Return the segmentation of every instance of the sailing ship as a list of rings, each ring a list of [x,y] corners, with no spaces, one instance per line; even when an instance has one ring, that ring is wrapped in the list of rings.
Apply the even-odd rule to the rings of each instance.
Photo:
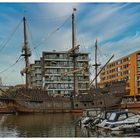
[[[50,96],[46,90],[29,88],[29,79],[28,75],[29,69],[29,58],[31,55],[28,45],[26,26],[26,19],[24,16],[23,21],[24,41],[24,45],[22,51],[22,55],[25,59],[26,64],[25,68],[23,72],[25,73],[26,77],[26,87],[19,89],[15,89],[17,90],[12,93],[9,94],[4,98],[10,101],[10,107],[13,112],[24,113],[45,112],[82,112],[83,109],[99,108],[106,109],[110,108],[119,107],[120,104],[125,91],[125,83],[124,81],[120,82],[117,82],[109,84],[103,89],[101,89],[97,88],[97,77],[100,73],[97,73],[97,69],[98,65],[96,61],[95,60],[96,75],[93,81],[96,80],[95,88],[95,89],[91,88],[87,94],[83,94],[81,93],[77,95],[76,94],[76,85],[75,87],[76,80],[75,76],[77,71],[76,68],[76,57],[77,57],[75,41],[75,32],[74,34],[75,28],[75,16],[74,12],[75,10],[74,8],[72,15],[72,48],[70,53],[72,58],[73,58],[73,65],[74,63],[73,70],[74,84],[73,86],[74,88],[72,93],[70,97],[56,97]],[[97,42],[95,43],[96,47],[97,47]],[[113,58],[111,56],[111,58],[108,62]],[[103,66],[105,67],[107,63]],[[90,85],[92,88],[92,83]],[[13,105],[11,108],[11,103]],[[97,56],[96,59],[97,61]],[[88,67],[84,68],[85,69]]]

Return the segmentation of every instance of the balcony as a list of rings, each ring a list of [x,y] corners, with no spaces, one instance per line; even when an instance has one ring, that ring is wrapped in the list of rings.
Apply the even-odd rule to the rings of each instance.
[[[68,68],[73,68],[73,66],[45,66],[45,68],[56,68],[54,69],[58,68],[62,69],[60,68],[65,68],[70,69]]]
[[[81,83],[89,83],[89,81],[78,81],[79,85]]]
[[[35,80],[38,81],[42,81],[42,77],[38,78],[36,76]]]
[[[39,68],[41,68],[41,65],[34,65],[34,67]]]
[[[54,83],[59,84],[73,84],[73,82],[69,81],[52,81],[54,80],[50,81],[52,80],[48,81],[50,80],[45,80],[45,83],[48,84],[56,84]]]
[[[140,55],[137,55],[137,60],[140,60]]]
[[[43,60],[48,61],[73,61],[68,59],[64,58],[60,58],[62,59],[58,58],[46,58]]]
[[[89,89],[87,88],[78,88],[78,90],[83,90],[87,91]]]
[[[73,91],[73,89],[46,89],[49,91],[55,90],[53,91],[57,90],[61,91],[59,90],[63,91],[67,90],[68,91]]]

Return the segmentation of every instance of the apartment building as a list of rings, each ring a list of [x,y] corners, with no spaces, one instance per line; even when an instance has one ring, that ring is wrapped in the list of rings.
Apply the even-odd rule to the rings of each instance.
[[[30,67],[30,71],[29,75],[30,79],[29,81],[30,83],[30,87],[33,87],[42,88],[43,83],[42,78],[42,66],[41,62],[43,61],[39,60],[35,60],[34,64],[31,64]]]
[[[35,63],[31,65],[31,73],[30,71],[31,78],[30,78],[32,88],[33,87],[41,87],[45,89],[47,89],[49,94],[60,94],[71,95],[71,94],[73,91],[74,82],[73,69],[73,59],[69,54],[69,53],[65,51],[61,51],[57,52],[58,51],[53,51],[51,52],[43,52],[42,55],[42,59],[37,61],[35,61]],[[76,70],[80,69],[80,70],[76,72],[76,81],[75,83],[77,95],[79,93],[84,93],[88,90],[89,86],[89,69],[85,70],[83,70],[83,67],[87,66],[87,68],[89,64],[88,61],[88,53],[77,53],[76,62]]]
[[[100,85],[106,85],[104,84],[109,82],[116,81],[121,81],[125,79],[127,79],[127,85],[126,89],[127,91],[127,95],[133,96],[134,95],[140,95],[140,50],[133,53],[119,59],[108,64],[101,73],[100,78]]]

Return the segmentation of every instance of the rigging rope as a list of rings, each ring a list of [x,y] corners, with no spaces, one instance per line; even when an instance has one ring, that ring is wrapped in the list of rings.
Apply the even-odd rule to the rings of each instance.
[[[18,59],[17,59],[15,63],[11,64],[10,66],[5,69],[1,71],[0,70],[0,74],[7,71],[8,70],[12,67],[17,64],[21,57],[21,54]]]
[[[21,20],[12,33],[8,39],[5,43],[1,48],[0,50],[1,52],[3,48],[6,47],[6,46],[13,36],[22,22],[22,20]],[[51,32],[45,40],[48,40],[51,36],[62,28],[62,26],[64,26],[67,21],[68,21],[70,17],[68,17],[63,23],[63,24],[59,26],[52,32]],[[15,63],[12,64],[8,67],[1,71],[0,70],[0,74],[5,72],[9,70],[9,69],[17,64],[21,57],[21,54],[18,59],[17,59]],[[33,48],[34,50],[42,44],[44,42],[41,42],[37,45],[34,44],[35,47]],[[29,29],[29,26],[28,27]]]
[[[53,37],[53,33],[54,34],[60,30],[66,23],[69,19],[71,17],[69,16],[63,23],[50,33],[46,38],[47,39],[45,39],[39,43],[33,46],[36,46],[33,48],[34,50],[44,43],[44,41],[48,41],[48,40],[52,35]]]
[[[41,16],[43,17],[38,17],[34,18],[36,17],[32,18],[29,18],[27,19],[31,21],[32,20],[48,20],[46,21],[51,22],[49,21],[54,19],[55,20],[62,18],[64,18],[69,16],[71,15],[63,15],[65,16],[53,17],[49,17],[43,16],[45,17]]]
[[[8,39],[5,43],[2,44],[4,45],[1,45],[0,52],[5,48],[9,41],[10,41],[17,30],[22,22],[22,19],[15,28],[11,34]]]
[[[8,78],[10,73],[14,72],[16,69],[15,68],[11,70],[13,71],[10,71],[8,74],[7,73],[5,77],[3,77],[3,81],[4,81]],[[23,62],[24,58],[21,59],[19,60]],[[16,62],[16,64],[17,64],[17,63]]]
[[[36,45],[34,42],[33,36],[28,24],[27,23],[27,27],[29,31],[31,39],[31,41],[34,46]],[[35,52],[38,58],[39,58],[39,55],[35,49]],[[32,48],[31,49],[32,51]]]

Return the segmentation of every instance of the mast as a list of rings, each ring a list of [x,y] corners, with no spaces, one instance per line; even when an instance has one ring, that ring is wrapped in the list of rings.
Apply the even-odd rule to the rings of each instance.
[[[98,79],[97,78],[102,71],[106,66],[112,59],[114,57],[114,53],[110,58],[100,70],[97,74],[96,76],[95,74],[95,78],[90,82],[89,87],[91,87],[92,83],[96,80],[94,79]]]
[[[74,13],[76,10],[77,9],[73,8],[72,19],[72,47],[69,52],[70,52],[70,56],[72,57],[73,63],[73,72],[74,70],[73,75],[73,92],[71,94],[71,98],[70,96],[71,102],[71,106],[74,110],[74,97],[76,93],[76,72],[75,74],[76,66],[76,58],[78,55],[76,53],[76,49],[80,46],[76,46],[75,31],[75,17]]]
[[[72,20],[72,48],[73,52],[72,50],[73,58],[73,70],[77,69],[76,68],[76,58],[75,49],[76,45],[75,34],[75,14],[73,13],[77,10],[74,8],[73,7]],[[73,84],[73,95],[71,96],[75,96],[76,90],[76,73],[73,73],[73,79],[74,77],[73,81],[74,79]]]
[[[92,66],[95,66],[95,78],[97,76],[98,70],[98,66],[100,66],[100,64],[98,64],[97,59],[97,47],[98,47],[97,43],[97,39],[96,38],[95,47],[95,64]],[[97,89],[97,77],[95,80],[95,89]]]
[[[98,70],[97,61],[97,40],[96,38],[95,47],[95,75],[97,75],[97,68]],[[97,90],[97,77],[95,80],[95,87]]]
[[[24,35],[23,33],[24,37],[24,44],[22,50],[22,56],[24,56],[25,60],[25,68],[26,82],[26,91],[28,89],[29,85],[29,78],[28,74],[29,68],[29,58],[31,55],[31,53],[28,46],[27,30],[26,22],[26,18],[24,17],[23,17],[23,31]]]

